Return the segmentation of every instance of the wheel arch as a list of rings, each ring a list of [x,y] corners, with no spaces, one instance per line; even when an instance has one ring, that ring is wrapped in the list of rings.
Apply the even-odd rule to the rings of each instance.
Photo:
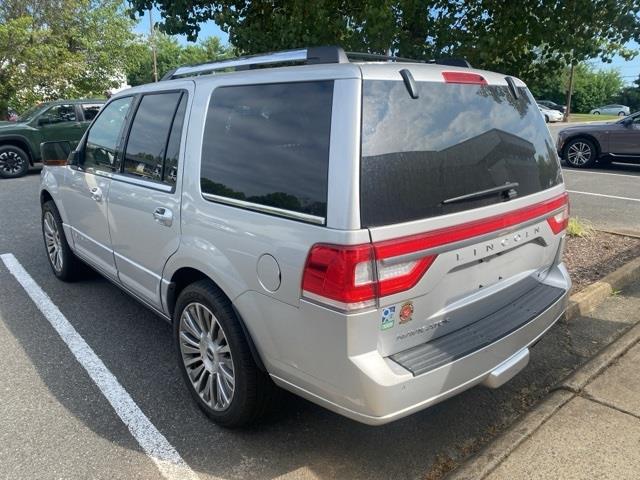
[[[28,141],[24,137],[16,135],[11,135],[7,136],[0,137],[0,146],[8,146],[6,145],[14,146],[23,150],[27,153],[30,166],[33,166],[36,158],[32,149]]]
[[[192,267],[179,267],[171,276],[166,291],[166,305],[170,316],[173,320],[177,300],[181,292],[189,285],[198,281],[205,280],[209,281],[226,296],[232,307],[246,339],[255,362],[259,369],[265,372],[267,371],[260,354],[242,316],[234,304],[231,298],[217,282],[200,269]]]

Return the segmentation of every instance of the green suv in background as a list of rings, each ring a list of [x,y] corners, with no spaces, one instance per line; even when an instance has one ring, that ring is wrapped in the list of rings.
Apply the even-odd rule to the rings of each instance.
[[[16,178],[26,174],[30,166],[41,161],[40,146],[41,142],[67,140],[75,144],[79,141],[90,123],[104,104],[104,100],[60,100],[52,102],[39,104],[26,112],[18,118],[16,122],[0,122],[0,178]]]

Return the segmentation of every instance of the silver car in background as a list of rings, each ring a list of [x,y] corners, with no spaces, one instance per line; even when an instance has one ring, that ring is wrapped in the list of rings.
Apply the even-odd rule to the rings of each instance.
[[[160,82],[120,92],[105,105],[66,164],[50,160],[42,173],[41,193],[43,237],[53,273],[62,280],[77,278],[85,262],[173,325],[176,356],[184,381],[195,402],[214,421],[229,428],[253,422],[267,411],[281,387],[349,418],[375,426],[399,419],[477,385],[498,388],[527,365],[530,349],[564,312],[571,283],[562,260],[568,213],[568,200],[555,147],[534,99],[520,79],[470,68],[466,62],[443,60],[430,64],[364,56],[348,58],[339,47],[322,47],[228,60],[217,63],[177,68]]]
[[[630,115],[630,108],[627,106],[615,104],[611,104],[592,109],[589,113],[597,115],[607,115],[626,116]]]

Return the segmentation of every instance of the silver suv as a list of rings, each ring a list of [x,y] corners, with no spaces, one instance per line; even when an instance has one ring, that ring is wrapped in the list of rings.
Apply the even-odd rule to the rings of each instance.
[[[178,68],[158,83],[123,91],[106,104],[68,160],[46,159],[41,190],[43,235],[53,273],[63,280],[73,279],[85,262],[174,325],[178,360],[187,386],[198,405],[216,422],[227,427],[248,424],[265,412],[280,387],[357,421],[377,425],[404,417],[479,384],[497,388],[526,366],[531,346],[563,315],[571,282],[561,261],[569,208],[556,151],[534,99],[519,79],[469,68],[467,62],[447,61],[424,63],[367,56],[349,57],[338,47],[322,47]]]

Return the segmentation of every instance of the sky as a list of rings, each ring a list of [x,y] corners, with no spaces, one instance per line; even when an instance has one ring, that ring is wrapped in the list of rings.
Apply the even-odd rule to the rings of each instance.
[[[626,61],[622,58],[618,56],[614,58],[612,63],[608,64],[597,60],[591,62],[595,68],[604,69],[614,68],[618,70],[623,78],[625,84],[631,84],[640,74],[640,54],[630,61]],[[212,36],[216,36],[220,38],[223,44],[228,44],[228,35],[219,28],[213,21],[211,21],[201,24],[201,30],[198,38],[203,39]],[[149,21],[147,12],[139,21],[135,29],[137,33],[146,34],[149,32]],[[153,14],[155,22],[160,20],[160,14],[156,9]],[[627,45],[631,48],[638,48],[640,47],[636,42],[631,42]],[[188,43],[185,36],[178,36],[180,43]]]

